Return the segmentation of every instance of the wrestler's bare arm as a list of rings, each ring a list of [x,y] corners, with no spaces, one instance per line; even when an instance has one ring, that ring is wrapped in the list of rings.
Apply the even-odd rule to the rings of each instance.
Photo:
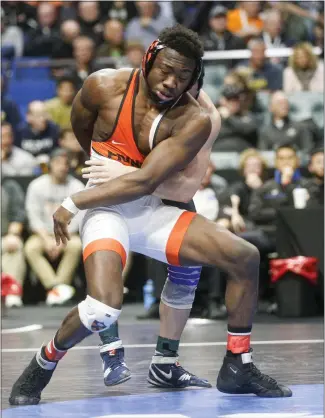
[[[106,69],[92,74],[86,79],[82,88],[77,94],[73,102],[71,113],[71,123],[73,131],[80,145],[86,153],[88,155],[90,155],[90,149],[93,132],[98,113],[99,107],[103,99],[103,82],[106,86],[112,79],[111,83],[113,86],[113,75],[116,70]]]
[[[134,200],[145,195],[152,194],[163,181],[173,174],[184,169],[195,157],[199,151],[204,145],[209,137],[211,130],[211,122],[209,117],[206,113],[198,111],[197,115],[191,119],[185,127],[173,136],[161,142],[146,158],[140,170],[121,176],[100,186],[82,191],[71,196],[74,203],[80,210],[97,207],[101,205],[114,205]]]

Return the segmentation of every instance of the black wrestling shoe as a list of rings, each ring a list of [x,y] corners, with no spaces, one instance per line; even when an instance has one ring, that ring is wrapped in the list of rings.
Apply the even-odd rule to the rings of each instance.
[[[250,352],[239,355],[231,355],[227,354],[225,357],[217,379],[217,389],[221,392],[231,394],[255,394],[260,397],[291,397],[292,393],[290,389],[282,385],[278,384],[276,380],[259,371],[252,361],[252,349]]]
[[[22,374],[14,384],[10,395],[9,402],[12,405],[37,405],[41,399],[41,392],[49,382],[56,367],[57,363],[50,362],[46,362],[47,367],[52,367],[52,369],[48,370],[41,367],[36,359],[36,356],[41,363],[43,359],[40,357],[40,353],[37,353],[33,358],[30,363],[25,369]]]
[[[152,359],[149,369],[149,374],[147,380],[149,383],[157,387],[164,388],[184,388],[190,386],[212,388],[211,384],[205,379],[202,379],[185,370],[178,362],[178,357],[165,357],[161,355],[155,355]]]

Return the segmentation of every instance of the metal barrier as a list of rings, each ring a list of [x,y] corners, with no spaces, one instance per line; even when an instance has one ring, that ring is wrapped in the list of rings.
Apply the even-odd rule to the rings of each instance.
[[[2,61],[3,68],[7,67],[11,65],[14,68],[48,67],[55,68],[65,66],[69,67],[74,65],[75,61],[74,59],[62,59],[38,58],[28,58],[25,57],[14,59],[11,64],[7,59]],[[242,50],[214,51],[206,51],[204,54],[203,60],[207,61],[214,60],[234,60],[249,59],[252,53],[247,49]],[[280,58],[292,56],[293,49],[291,48],[266,48],[266,57],[276,57]],[[105,65],[116,68],[120,66],[122,61],[125,58],[107,57],[94,59],[95,65]],[[322,51],[320,47],[314,47],[313,51],[316,55],[320,55]]]

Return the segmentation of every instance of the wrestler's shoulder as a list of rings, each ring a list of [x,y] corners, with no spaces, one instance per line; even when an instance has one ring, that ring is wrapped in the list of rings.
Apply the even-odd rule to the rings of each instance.
[[[86,85],[92,86],[96,86],[96,88],[101,89],[105,89],[106,92],[112,92],[110,93],[116,92],[125,87],[129,79],[132,72],[132,68],[122,68],[117,70],[113,69],[102,69],[93,73],[89,75],[86,81]]]
[[[195,119],[199,123],[205,124],[209,123],[210,119],[208,114],[190,94],[187,94],[183,99],[179,107],[178,112],[179,112],[178,119],[179,123],[182,124],[184,120],[191,120]]]

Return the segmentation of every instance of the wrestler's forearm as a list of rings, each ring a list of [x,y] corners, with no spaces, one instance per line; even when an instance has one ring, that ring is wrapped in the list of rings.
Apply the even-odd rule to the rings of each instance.
[[[151,194],[153,191],[149,181],[140,175],[134,175],[130,173],[111,180],[103,184],[93,188],[86,189],[71,196],[71,198],[78,209],[82,210],[94,208],[105,205],[108,206],[125,203],[139,198],[145,195]]]
[[[200,176],[189,176],[187,169],[177,173],[174,173],[160,185],[158,187],[152,194],[162,199],[171,200],[181,202],[189,202],[199,188],[201,179]],[[105,179],[105,173],[109,176],[106,181],[108,181],[126,174],[139,170],[139,168],[127,166],[120,164],[112,165],[108,164],[102,167],[102,172],[97,174],[97,177]]]

